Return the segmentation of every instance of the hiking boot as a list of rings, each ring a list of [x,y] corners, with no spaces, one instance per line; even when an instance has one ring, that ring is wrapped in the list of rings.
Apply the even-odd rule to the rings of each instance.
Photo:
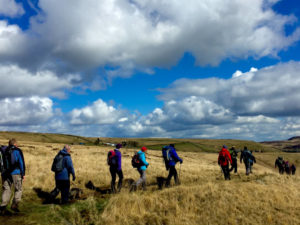
[[[6,206],[1,206],[0,209],[0,215],[4,215],[4,214],[6,210]]]
[[[11,206],[11,210],[17,213],[21,211],[18,209],[18,205],[17,204],[14,204]]]
[[[137,186],[134,184],[132,184],[130,188],[130,192],[135,192],[137,190]]]

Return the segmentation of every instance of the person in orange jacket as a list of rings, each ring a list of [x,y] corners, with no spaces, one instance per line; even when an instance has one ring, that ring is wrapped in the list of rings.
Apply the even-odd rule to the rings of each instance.
[[[218,159],[218,163],[221,167],[224,174],[225,181],[226,180],[230,180],[230,176],[229,163],[232,164],[232,159],[230,154],[228,150],[227,149],[226,145],[223,145],[223,146],[220,152],[219,153]]]

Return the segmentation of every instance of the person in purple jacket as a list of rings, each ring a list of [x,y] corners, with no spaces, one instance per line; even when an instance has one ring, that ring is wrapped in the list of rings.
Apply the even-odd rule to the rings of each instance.
[[[121,147],[122,149],[122,144],[118,143],[116,146],[116,150],[115,148],[114,151],[115,155],[112,157],[116,158],[112,161],[115,163],[111,163],[110,166],[110,171],[112,179],[111,182],[111,191],[112,193],[116,193],[115,185],[116,181],[116,176],[117,174],[119,178],[118,182],[117,191],[120,192],[122,187],[123,176],[121,159],[122,157],[120,150]]]
[[[69,145],[65,145],[63,149],[57,154],[62,155],[63,159],[62,160],[62,170],[58,172],[55,172],[55,181],[56,185],[55,189],[51,192],[51,197],[54,199],[61,191],[61,204],[65,204],[67,203],[69,199],[70,183],[70,174],[72,174],[73,181],[75,181],[76,177],[75,178],[75,173],[70,153],[71,152],[71,148]]]
[[[169,174],[166,181],[166,187],[169,187],[170,185],[171,178],[174,176],[175,184],[177,185],[179,184],[179,180],[176,168],[175,167],[175,166],[178,161],[182,164],[183,160],[177,155],[176,150],[173,143],[168,146],[169,150],[168,155],[169,161],[168,159]]]

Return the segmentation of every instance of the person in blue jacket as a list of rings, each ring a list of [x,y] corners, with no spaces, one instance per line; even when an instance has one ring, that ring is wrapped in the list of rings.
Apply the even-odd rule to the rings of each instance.
[[[1,214],[6,211],[6,207],[10,201],[12,189],[12,184],[14,187],[14,195],[13,202],[11,206],[11,209],[16,212],[19,212],[18,205],[21,200],[22,194],[22,183],[25,178],[25,162],[24,157],[22,151],[18,148],[18,144],[16,139],[10,139],[7,147],[2,149],[3,156],[5,159],[5,166],[4,164],[5,169],[2,174],[2,184],[3,189],[2,194],[2,200],[1,204],[0,209]]]
[[[179,180],[176,168],[175,169],[176,163],[179,161],[181,165],[183,161],[177,154],[174,144],[170,144],[169,146],[168,159],[169,174],[166,181],[166,187],[169,187],[170,185],[171,178],[174,176],[175,184],[177,185],[179,184]]]
[[[55,198],[61,191],[61,201],[62,205],[67,203],[69,199],[70,183],[70,174],[72,174],[73,181],[75,181],[76,177],[75,178],[75,173],[70,153],[71,149],[72,148],[68,145],[63,146],[65,147],[57,154],[61,154],[63,156],[63,160],[62,163],[63,167],[62,171],[58,172],[55,172],[55,181],[56,185],[55,189],[51,192],[52,197]]]
[[[132,188],[131,186],[131,191],[135,191],[140,184],[142,185],[143,190],[146,190],[146,170],[149,164],[146,160],[146,158],[145,154],[147,150],[147,148],[146,147],[142,147],[140,151],[137,152],[140,161],[140,165],[137,169],[140,175],[139,181],[138,179],[137,182],[133,184]]]

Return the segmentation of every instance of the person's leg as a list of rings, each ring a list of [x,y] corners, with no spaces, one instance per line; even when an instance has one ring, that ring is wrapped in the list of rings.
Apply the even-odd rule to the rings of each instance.
[[[237,159],[235,157],[234,161],[233,165],[234,163],[234,173],[237,173]]]
[[[175,185],[178,185],[179,184],[179,180],[177,171],[175,165],[173,168],[174,172],[173,170],[174,177]]]
[[[116,175],[117,171],[116,168],[115,168],[111,166],[110,168],[111,178],[112,176],[111,185],[111,192],[114,193],[116,192],[115,187]]]
[[[170,184],[171,179],[174,174],[175,168],[175,166],[170,166],[169,170],[169,174],[166,181],[166,186],[168,187]]]
[[[122,187],[123,175],[123,174],[122,170],[118,171],[117,172],[119,178],[118,183],[118,191],[119,193]]]
[[[12,182],[12,177],[11,176],[7,177],[2,177],[2,200],[0,208],[2,214],[2,210],[4,213],[4,211],[10,200],[11,194],[11,189],[13,181]]]
[[[62,180],[61,183],[61,189],[60,187],[61,193],[61,203],[64,204],[68,203],[69,198],[70,182],[69,180]]]
[[[227,177],[226,176],[226,170],[225,166],[221,166],[224,177],[225,181]]]
[[[249,169],[250,165],[250,163],[248,162],[245,163],[246,171],[246,175],[249,175],[250,171],[250,167]]]
[[[15,190],[13,202],[11,208],[11,209],[15,211],[19,211],[18,209],[18,205],[21,200],[22,196],[22,179],[21,175],[12,175],[13,182]]]

